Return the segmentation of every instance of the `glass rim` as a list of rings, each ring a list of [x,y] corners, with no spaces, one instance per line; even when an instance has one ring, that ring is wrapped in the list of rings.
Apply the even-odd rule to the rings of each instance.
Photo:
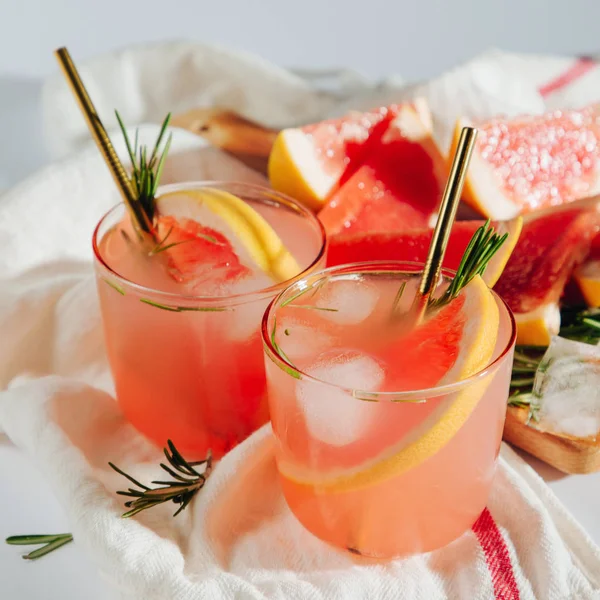
[[[98,238],[101,227],[108,217],[120,207],[126,208],[122,201],[111,207],[100,219],[94,229],[92,236],[92,247],[95,261],[105,269],[122,285],[139,293],[148,294],[158,297],[170,302],[199,303],[210,305],[241,304],[273,296],[310,274],[325,255],[327,244],[326,232],[322,224],[313,212],[291,197],[266,187],[260,185],[236,181],[206,180],[168,184],[158,187],[157,196],[162,194],[175,192],[193,188],[210,187],[225,189],[237,186],[256,193],[268,194],[275,203],[283,205],[306,218],[314,225],[316,231],[320,238],[320,247],[315,257],[308,266],[291,279],[249,292],[219,296],[210,296],[191,294],[182,294],[160,290],[139,284],[125,277],[112,268],[103,258],[100,251]]]
[[[264,313],[261,325],[261,332],[264,349],[270,360],[290,377],[289,371],[292,370],[300,375],[300,379],[331,387],[345,392],[359,400],[401,402],[427,401],[427,399],[454,393],[472,385],[497,370],[504,361],[516,342],[516,323],[512,312],[506,303],[493,289],[489,288],[494,297],[507,314],[510,322],[511,332],[506,345],[495,359],[477,372],[466,378],[452,383],[417,390],[374,392],[346,387],[316,378],[297,368],[279,353],[272,342],[269,330],[269,321],[288,291],[302,283],[302,279],[289,285],[272,300]],[[392,273],[418,273],[422,271],[424,263],[409,261],[367,261],[351,263],[327,268],[310,275],[318,281],[333,274],[359,274],[371,272],[388,271]],[[455,271],[443,267],[442,274],[451,276]],[[418,267],[411,271],[402,270],[402,267]]]

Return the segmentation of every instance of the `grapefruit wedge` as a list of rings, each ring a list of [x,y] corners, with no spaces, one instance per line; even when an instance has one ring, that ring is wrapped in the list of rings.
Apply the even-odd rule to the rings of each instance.
[[[319,440],[312,439],[309,449],[300,444],[292,451],[301,460],[291,462],[282,457],[278,461],[281,474],[292,485],[316,487],[323,493],[348,492],[379,483],[415,467],[427,460],[449,442],[466,421],[480,400],[489,382],[489,378],[484,377],[455,393],[440,397],[428,398],[426,403],[405,404],[400,414],[393,402],[378,404],[377,417],[357,442],[338,448],[323,443],[323,448],[319,449]],[[499,311],[495,300],[482,279],[477,276],[457,298],[419,326],[384,347],[378,352],[385,362],[391,362],[397,356],[413,365],[394,374],[397,378],[386,383],[386,388],[401,390],[417,390],[465,379],[485,368],[491,359],[495,348],[499,323]],[[319,456],[318,462],[301,456],[307,451]],[[320,465],[316,471],[301,465],[313,463]],[[353,401],[361,402],[359,393]],[[307,385],[300,381],[297,385]]]
[[[318,215],[328,234],[333,235],[343,232],[365,232],[400,231],[412,228],[427,227],[433,224],[441,197],[446,173],[445,161],[433,139],[430,113],[423,101],[419,101],[412,105],[407,104],[397,107],[395,116],[377,143],[373,143],[363,154],[361,165],[341,180],[341,187],[335,191]]]
[[[509,219],[518,214],[558,205],[600,193],[600,104],[595,104],[579,110],[557,110],[542,115],[505,119],[499,118],[476,124],[479,132],[469,171],[466,179],[463,199],[481,214],[494,219]],[[453,151],[462,127],[471,124],[465,119],[461,119],[456,123]]]
[[[383,261],[396,260],[425,263],[433,233],[432,229],[424,228],[406,231],[374,233],[354,233],[337,235],[331,238],[328,253],[328,266],[333,266],[356,262],[381,260]],[[499,236],[508,233],[507,240],[489,263],[483,278],[489,286],[493,286],[500,276],[520,236],[522,225],[522,218],[518,217],[510,221],[491,223]],[[480,226],[485,225],[485,221],[457,221],[453,226],[443,264],[445,268],[456,270],[473,235]]]
[[[366,112],[353,112],[340,119],[328,120],[300,128],[283,129],[277,136],[270,154],[268,166],[268,175],[273,188],[286,194],[313,209],[318,210],[336,187],[344,175],[360,164],[370,144],[376,144],[396,112],[397,107],[393,105]]]
[[[515,315],[518,329],[517,342],[521,344],[548,345],[552,335],[557,334],[560,324],[559,301],[574,268],[584,260],[589,251],[592,240],[600,228],[600,199],[594,198],[525,215],[522,233],[494,289],[504,299]]]

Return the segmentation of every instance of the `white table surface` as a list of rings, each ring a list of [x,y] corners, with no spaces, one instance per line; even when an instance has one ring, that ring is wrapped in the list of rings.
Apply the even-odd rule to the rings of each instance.
[[[39,561],[31,562],[20,559],[20,548],[0,543],[0,599],[5,600],[80,600],[109,600],[117,596],[109,583],[102,578],[90,560],[78,550],[76,544],[71,544]],[[68,531],[66,516],[53,495],[51,487],[30,459],[18,451],[0,433],[0,538],[17,534],[40,533],[55,533]],[[0,190],[15,183],[48,161],[40,132],[41,118],[39,112],[38,97],[40,86],[39,79],[10,76],[3,76],[0,64],[0,134],[5,142],[0,145]],[[586,476],[565,476],[534,459],[528,459],[595,541],[600,545],[600,514],[597,509],[600,495],[600,473]],[[8,22],[0,19],[0,31]],[[26,3],[13,3],[11,7],[21,6]]]

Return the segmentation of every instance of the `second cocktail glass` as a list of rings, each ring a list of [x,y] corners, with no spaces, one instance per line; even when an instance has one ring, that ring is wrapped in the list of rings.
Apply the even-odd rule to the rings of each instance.
[[[391,310],[409,307],[418,283],[420,266],[408,263],[366,263],[332,268],[294,283],[273,301],[264,317],[262,326],[272,427],[276,441],[276,456],[283,492],[291,511],[310,532],[332,545],[360,555],[388,558],[433,550],[452,541],[471,527],[486,505],[493,478],[503,430],[515,338],[515,323],[503,300],[488,290],[481,279],[467,286],[463,305],[460,298],[443,313],[409,336],[390,321]],[[459,370],[481,359],[480,352],[489,353],[478,370],[460,381]],[[471,357],[465,357],[461,345],[467,336],[473,336]]]

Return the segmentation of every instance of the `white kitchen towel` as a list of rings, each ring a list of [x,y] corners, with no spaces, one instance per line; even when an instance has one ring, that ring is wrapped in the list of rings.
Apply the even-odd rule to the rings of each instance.
[[[268,425],[223,458],[188,510],[173,519],[173,505],[159,507],[126,521],[120,518],[123,499],[115,494],[126,482],[107,467],[110,460],[143,481],[157,478],[160,452],[125,422],[112,395],[112,385],[105,355],[91,261],[90,236],[96,221],[118,198],[95,147],[80,148],[86,135],[79,113],[57,79],[46,90],[47,131],[62,154],[77,147],[78,154],[52,165],[0,197],[0,417],[0,428],[36,461],[51,482],[68,515],[78,548],[89,554],[123,599],[182,600],[218,598],[336,599],[340,598],[411,599],[591,599],[600,596],[600,552],[542,481],[514,452],[504,445],[488,507],[471,531],[446,548],[424,555],[388,562],[368,561],[333,550],[304,531],[286,507],[277,480]],[[536,58],[533,65],[521,57],[493,52],[431,82],[403,89],[395,79],[374,88],[346,74],[342,91],[315,91],[309,81],[256,60],[209,48],[177,44],[130,50],[83,67],[89,88],[105,112],[116,105],[130,121],[159,121],[167,111],[216,101],[271,123],[299,122],[346,109],[417,94],[428,97],[434,107],[439,136],[447,135],[457,111],[472,117],[542,110],[556,92],[541,94],[540,89],[563,76],[552,60]],[[261,177],[187,133],[176,131],[165,180],[230,179],[261,181]],[[145,141],[157,135],[156,125],[142,128]],[[163,77],[166,83],[160,93],[149,86]],[[541,63],[548,64],[548,77],[540,81]],[[193,97],[195,85],[204,90]]]
[[[290,72],[255,57],[201,44],[175,42],[168,44],[148,44],[101,57],[80,66],[82,76],[107,127],[116,127],[114,108],[118,109],[128,124],[160,123],[167,112],[180,113],[195,108],[217,106],[228,108],[270,127],[291,126],[342,114],[350,109],[366,109],[420,96],[427,98],[433,113],[435,132],[442,146],[448,148],[456,117],[466,115],[474,119],[499,115],[537,114],[548,108],[581,106],[599,100],[600,70],[593,59],[522,55],[491,50],[430,81],[407,84],[398,74],[379,82],[370,82],[350,70]],[[63,156],[89,141],[89,134],[63,78],[57,74],[44,87],[43,108],[46,137],[50,151],[56,156]]]

